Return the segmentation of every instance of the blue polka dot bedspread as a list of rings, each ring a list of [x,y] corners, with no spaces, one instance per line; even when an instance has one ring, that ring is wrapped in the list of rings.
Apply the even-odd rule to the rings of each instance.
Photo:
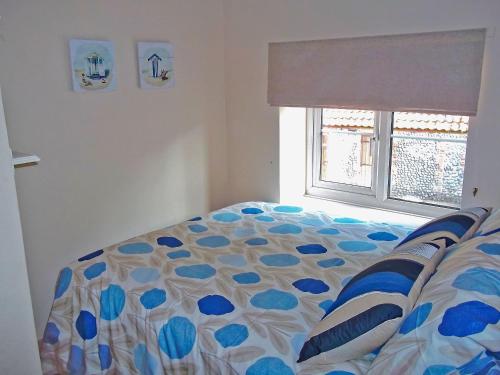
[[[360,374],[446,374],[499,373],[499,353],[500,275],[499,270],[500,232],[482,233],[451,251],[424,289],[414,309],[397,334],[382,348],[361,358],[343,363],[296,363],[299,352],[308,334],[332,304],[341,288],[354,275],[390,251],[412,228],[305,211],[300,207],[253,202],[239,204],[87,254],[61,270],[56,286],[53,305],[40,346],[44,374],[136,374],[209,375],[213,374],[268,375],[317,374],[339,375]]]

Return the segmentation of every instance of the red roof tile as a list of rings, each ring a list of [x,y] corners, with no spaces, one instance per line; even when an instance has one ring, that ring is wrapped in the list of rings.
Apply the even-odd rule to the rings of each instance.
[[[447,131],[460,132],[464,133],[468,131],[469,116],[459,116],[436,114],[430,114],[406,112],[396,112],[394,116],[394,128],[399,130],[403,129],[431,131]],[[323,109],[323,124],[328,126],[343,127],[358,127],[369,128],[374,126],[375,118],[375,113],[372,111],[335,109]]]

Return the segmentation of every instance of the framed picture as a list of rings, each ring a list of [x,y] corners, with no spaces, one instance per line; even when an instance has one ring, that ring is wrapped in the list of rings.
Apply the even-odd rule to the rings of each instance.
[[[167,89],[174,86],[173,48],[172,44],[165,42],[138,42],[138,63],[141,88],[148,89]]]
[[[99,91],[112,91],[116,89],[116,73],[114,48],[112,42],[106,41],[92,40],[70,39],[70,54],[73,88],[76,92]]]

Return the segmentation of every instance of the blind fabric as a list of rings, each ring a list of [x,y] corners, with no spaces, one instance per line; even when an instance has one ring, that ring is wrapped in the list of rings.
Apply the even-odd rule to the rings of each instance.
[[[322,107],[375,110],[428,112],[461,115],[475,115],[477,111],[486,29],[467,30],[413,34],[292,42],[269,43],[268,60],[268,103],[273,106]]]

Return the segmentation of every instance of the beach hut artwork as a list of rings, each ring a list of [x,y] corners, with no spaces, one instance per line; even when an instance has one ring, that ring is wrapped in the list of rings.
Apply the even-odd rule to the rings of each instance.
[[[150,89],[167,89],[174,86],[173,51],[173,47],[171,43],[161,42],[138,42],[138,51],[140,84],[141,88]]]
[[[113,91],[116,87],[116,79],[114,50],[112,42],[106,41],[92,40],[70,39],[70,51],[73,87],[74,91],[78,92],[95,91]]]

